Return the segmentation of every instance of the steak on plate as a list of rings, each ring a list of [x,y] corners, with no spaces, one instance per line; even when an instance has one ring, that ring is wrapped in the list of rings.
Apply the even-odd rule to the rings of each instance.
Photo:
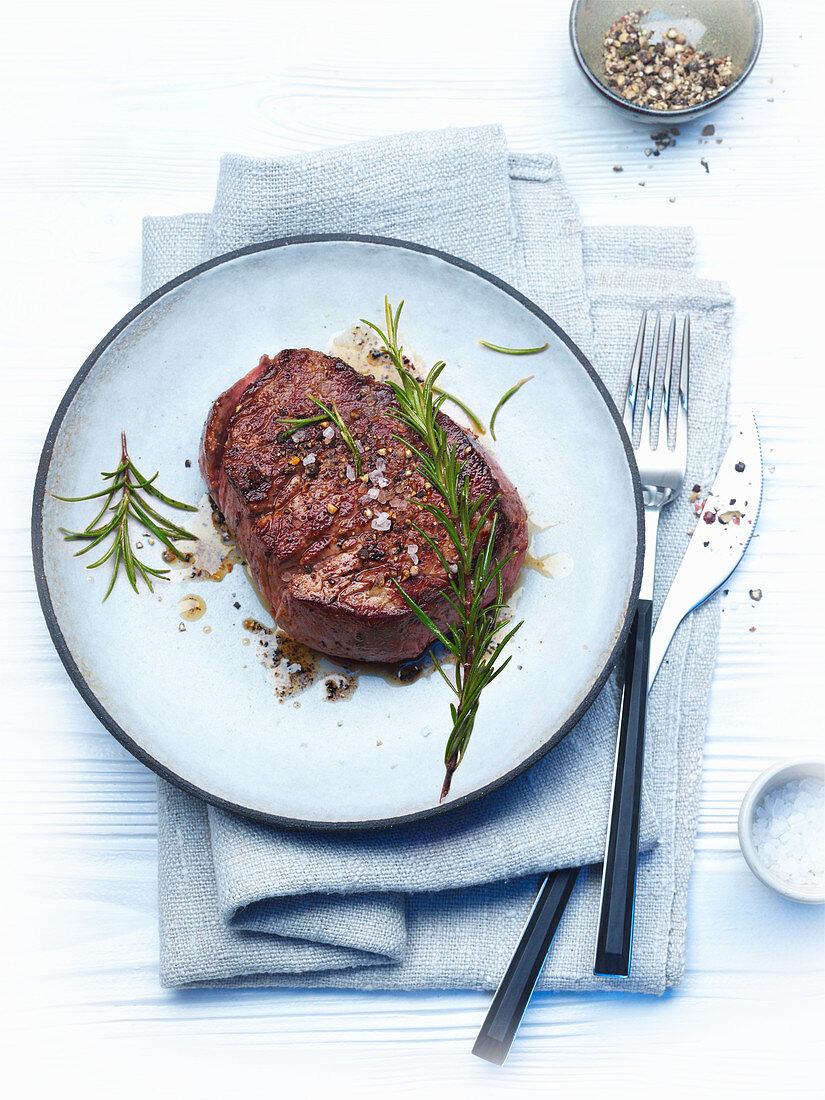
[[[395,436],[420,447],[422,440],[391,415],[397,406],[391,389],[336,359],[306,348],[262,357],[258,365],[214,402],[204,428],[200,457],[200,469],[243,554],[263,600],[282,629],[295,640],[338,658],[392,663],[418,656],[432,640],[431,632],[415,617],[392,582],[393,578],[443,627],[454,616],[442,594],[449,580],[433,550],[411,524],[416,523],[433,537],[450,563],[456,552],[442,526],[420,507],[442,499],[418,471],[414,452]],[[495,555],[500,559],[513,552],[502,574],[506,590],[514,584],[527,548],[526,513],[516,490],[495,461],[449,417],[440,412],[439,421],[466,461],[472,496],[499,496]],[[355,461],[339,430],[328,422],[290,431],[278,418],[304,418],[320,414],[310,395],[337,409],[361,453],[362,474],[356,476]]]

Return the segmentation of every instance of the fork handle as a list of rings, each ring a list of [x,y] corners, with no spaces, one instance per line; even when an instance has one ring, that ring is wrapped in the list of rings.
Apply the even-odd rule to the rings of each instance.
[[[638,844],[650,644],[652,629],[653,606],[651,600],[640,599],[626,647],[624,692],[617,746],[612,799],[606,845],[594,973],[627,977],[630,965]]]

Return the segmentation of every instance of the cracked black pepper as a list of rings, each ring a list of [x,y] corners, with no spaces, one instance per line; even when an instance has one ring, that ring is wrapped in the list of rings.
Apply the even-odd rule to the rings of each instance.
[[[696,49],[688,43],[685,35],[674,28],[667,29],[660,41],[654,41],[654,32],[641,26],[641,19],[648,14],[648,9],[636,9],[628,12],[615,21],[606,34],[604,41],[604,61],[607,85],[623,98],[635,105],[665,112],[698,106],[720,94],[730,83],[733,75],[730,55],[716,59],[708,52]]]

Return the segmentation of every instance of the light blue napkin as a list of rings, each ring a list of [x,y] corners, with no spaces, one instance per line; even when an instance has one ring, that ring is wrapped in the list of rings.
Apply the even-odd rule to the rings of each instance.
[[[617,722],[617,689],[613,678],[584,719],[543,761],[499,792],[461,810],[412,826],[357,834],[301,833],[257,824],[201,803],[165,783],[159,783],[161,978],[168,985],[279,985],[390,988],[452,987],[494,989],[520,934],[542,872],[558,867],[596,863],[603,850]],[[516,286],[548,312],[587,353],[615,397],[621,392],[640,312],[648,307],[691,312],[694,322],[691,429],[688,480],[707,484],[719,460],[725,424],[732,301],[725,286],[694,277],[692,232],[684,229],[583,228],[555,157],[510,155],[499,127],[401,135],[300,157],[266,160],[224,156],[213,213],[146,219],[144,227],[144,289],[146,293],[199,261],[249,243],[302,233],[347,231],[392,236],[433,246],[474,262]],[[595,979],[592,973],[599,882],[596,870],[583,872],[559,929],[539,987],[561,989],[618,988],[660,993],[683,973],[687,885],[693,850],[708,690],[716,649],[718,612],[712,603],[694,613],[680,631],[651,695],[648,726],[633,963],[629,980]],[[686,497],[664,513],[659,541],[657,602],[661,601],[688,541],[690,511]]]

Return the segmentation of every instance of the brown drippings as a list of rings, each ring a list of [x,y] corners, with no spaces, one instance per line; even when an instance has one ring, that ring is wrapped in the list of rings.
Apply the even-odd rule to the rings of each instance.
[[[560,579],[569,575],[573,568],[573,560],[568,554],[561,552],[550,552],[541,556],[532,554],[528,547],[522,568],[535,571],[546,577],[553,579]],[[559,521],[544,524],[540,524],[528,517],[527,523],[529,548],[534,546],[536,536],[559,525]]]
[[[181,599],[178,604],[178,610],[181,618],[190,621],[195,621],[201,618],[206,612],[206,603],[201,597],[193,594],[189,594]]]
[[[208,494],[204,494],[198,504],[198,511],[189,523],[192,533],[198,536],[197,541],[185,544],[190,548],[185,552],[178,549],[178,556],[167,548],[162,553],[163,561],[174,568],[168,575],[169,579],[186,580],[204,580],[219,582],[231,573],[236,564],[242,564],[244,559],[231,536],[223,516]]]
[[[325,657],[324,660],[336,665],[350,675],[357,676],[361,675],[379,677],[389,684],[395,686],[406,686],[422,678],[428,678],[437,671],[428,649],[418,658],[391,664],[372,662],[349,661],[345,662]],[[441,646],[438,646],[438,659],[443,666],[452,664],[453,656]]]
[[[346,675],[342,674],[336,674],[328,676],[324,679],[324,686],[325,698],[330,701],[334,701],[349,698],[354,694],[358,684],[358,677],[356,673]]]
[[[405,685],[413,682],[435,667],[432,662],[422,658],[416,661],[406,662],[395,666],[391,666],[390,673],[390,677],[393,683]]]
[[[178,552],[177,554],[166,548],[161,555],[163,561],[168,564],[183,565],[190,563],[194,560],[194,555],[190,553],[184,553]],[[139,547],[143,544],[135,544]]]
[[[392,381],[400,384],[398,372],[375,332],[360,324],[356,323],[349,328],[333,336],[328,346],[328,353],[344,361],[355,370],[362,374],[371,376],[380,382]],[[428,372],[425,365],[410,349],[404,348],[404,362],[411,372],[423,380]]]
[[[573,568],[573,561],[570,555],[562,552],[556,553],[549,553],[538,558],[528,551],[524,558],[523,568],[533,570],[548,578],[555,579],[560,579],[569,575]]]
[[[258,636],[257,654],[269,673],[277,696],[281,699],[294,697],[316,683],[319,677],[319,655],[307,647],[291,639],[276,627],[268,627],[256,619],[248,618],[243,621],[244,629]]]
[[[252,618],[248,618],[243,620],[242,624],[243,628],[251,633],[270,635],[276,633],[276,628],[269,628],[259,621]]]

